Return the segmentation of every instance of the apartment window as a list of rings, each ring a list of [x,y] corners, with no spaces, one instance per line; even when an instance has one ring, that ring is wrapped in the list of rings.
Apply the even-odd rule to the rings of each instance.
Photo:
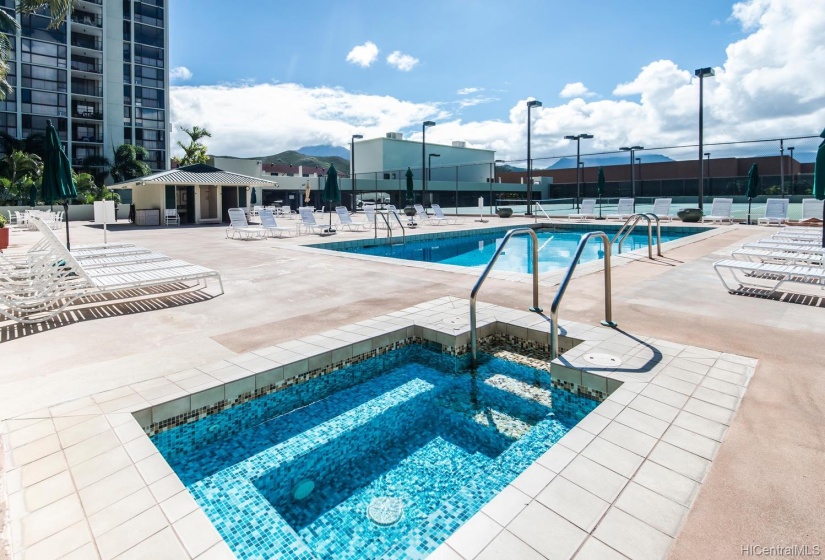
[[[161,150],[165,149],[165,131],[161,130],[141,129],[139,128],[135,130],[135,135],[137,143],[149,150]]]
[[[129,0],[123,0],[123,16],[125,20],[130,20],[131,18],[131,1]]]
[[[131,22],[127,21],[123,21],[123,35],[124,41],[131,41],[132,34],[131,33]]]
[[[129,85],[124,85],[123,89],[124,103],[124,104],[131,105],[132,101],[132,93],[131,95],[132,87]]]
[[[140,85],[159,88],[164,88],[164,73],[162,69],[135,65],[135,84]]]
[[[51,68],[22,64],[22,86],[26,88],[30,88],[50,91],[63,92],[67,92],[67,74],[66,70],[60,70],[56,68]]]
[[[132,139],[132,128],[130,127],[124,127],[124,143],[130,143],[131,145]]]
[[[149,88],[135,87],[135,105],[137,106],[149,108],[164,108],[164,98],[165,98],[163,90]]]
[[[127,106],[124,106],[124,111],[123,115],[124,119],[124,125],[131,125],[132,123],[131,115],[132,115],[131,107]]]
[[[66,43],[66,27],[65,23],[56,29],[48,29],[51,18],[39,15],[33,14],[31,15],[25,15],[21,16],[21,24],[23,36],[41,40],[62,43]]]
[[[158,28],[135,23],[134,26],[134,32],[135,36],[134,41],[141,44],[162,48],[164,45],[164,30]]]
[[[164,24],[163,17],[164,19],[163,10],[164,9],[149,5],[137,2],[134,7],[135,16],[134,17],[135,22],[139,22],[150,25],[162,28]]]
[[[123,73],[124,83],[128,83],[128,84],[132,83],[131,74],[131,64],[124,64],[123,67]]]
[[[56,129],[61,140],[67,140],[68,120],[64,118],[52,118],[44,116],[32,115],[23,114],[22,117],[22,135],[27,136],[33,133],[45,133],[47,125],[47,120],[51,120]]]
[[[134,57],[134,62],[137,64],[162,68],[164,67],[164,56],[163,49],[141,44],[135,44],[134,47],[135,52]]]
[[[23,38],[21,42],[22,50],[22,62],[54,67],[66,68],[67,62],[67,47],[63,45],[57,45]]]
[[[102,87],[97,81],[78,79],[72,79],[71,85],[72,93],[76,94],[87,95],[102,97]]]
[[[136,0],[135,5],[136,3],[136,5],[141,3],[146,5],[155,6],[161,8],[165,7],[164,6],[164,0]]]
[[[0,103],[0,111],[16,111],[16,107],[15,90],[12,90]]]
[[[12,113],[0,113],[0,131],[4,131],[14,137],[17,137],[16,118],[16,114]]]
[[[24,113],[36,113],[48,115],[66,115],[67,95],[27,89],[21,89],[21,106]]]
[[[135,108],[135,125],[137,126],[153,128],[164,128],[165,124],[164,115],[164,111],[155,109]]]
[[[124,43],[123,50],[123,56],[124,62],[131,62],[131,44],[129,43]]]

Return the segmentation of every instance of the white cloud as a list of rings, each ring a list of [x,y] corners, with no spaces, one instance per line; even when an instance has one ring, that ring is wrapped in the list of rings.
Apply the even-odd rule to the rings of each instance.
[[[468,87],[457,90],[456,94],[460,95],[467,95],[480,92],[483,91],[483,88],[473,87]]]
[[[377,58],[379,50],[376,44],[371,41],[366,41],[364,44],[353,47],[351,51],[347,54],[346,61],[355,64],[364,68],[369,67]]]
[[[404,54],[396,50],[391,53],[386,59],[387,63],[401,71],[410,71],[419,63],[418,59],[406,54]]]
[[[476,96],[462,99],[458,101],[459,108],[463,108],[470,107],[486,103],[494,102],[499,100],[499,98],[493,97],[484,97]]]
[[[589,97],[594,97],[595,93],[591,92],[582,82],[567,83],[559,94],[560,97],[565,98],[569,98],[578,97],[582,98]]]
[[[193,75],[189,69],[184,66],[178,66],[170,70],[170,79],[175,80],[185,81],[191,79]]]

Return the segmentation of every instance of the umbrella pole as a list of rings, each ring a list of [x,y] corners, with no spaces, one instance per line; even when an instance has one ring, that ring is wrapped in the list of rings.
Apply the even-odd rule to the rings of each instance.
[[[747,224],[750,225],[751,223],[751,206],[752,198],[749,198],[749,204],[748,211]]]
[[[69,222],[68,203],[64,201],[63,205],[64,211],[64,215],[66,222],[66,244],[67,250],[71,250],[70,246],[69,229]]]
[[[823,221],[822,242],[822,247],[825,248],[825,203],[823,203],[823,215],[822,219]]]

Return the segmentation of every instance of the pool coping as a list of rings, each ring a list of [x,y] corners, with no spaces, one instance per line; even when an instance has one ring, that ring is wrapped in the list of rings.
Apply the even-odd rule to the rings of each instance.
[[[561,341],[564,354],[550,365],[552,374],[559,382],[605,393],[600,405],[445,542],[432,557],[473,559],[486,547],[525,546],[541,554],[545,541],[552,542],[555,558],[561,545],[582,559],[596,551],[619,552],[631,558],[664,557],[701,485],[756,366],[756,360],[648,338],[635,337],[618,330],[563,320]],[[261,383],[290,379],[336,357],[377,352],[410,337],[436,343],[449,352],[462,351],[468,343],[467,299],[445,297],[375,318],[148,381],[78,399],[6,421],[2,426],[14,558],[40,554],[149,557],[161,551],[189,558],[233,558],[228,546],[147,436],[149,425],[184,416],[186,406],[215,404],[254,393]],[[479,302],[479,336],[494,334],[542,350],[550,343],[546,316]],[[587,354],[607,353],[623,361],[620,367],[597,368],[584,360]]]

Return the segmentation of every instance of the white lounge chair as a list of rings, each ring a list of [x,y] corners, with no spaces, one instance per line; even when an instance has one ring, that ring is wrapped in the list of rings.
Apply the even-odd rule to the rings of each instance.
[[[319,234],[328,230],[328,225],[316,224],[313,212],[308,207],[299,208],[299,214],[301,218],[301,222],[300,226],[304,228],[309,232],[314,232]]]
[[[725,287],[731,293],[738,293],[750,288],[768,289],[768,296],[773,295],[782,285],[789,282],[798,284],[805,287],[819,286],[821,290],[825,285],[825,268],[818,266],[802,266],[790,264],[783,264],[759,263],[735,260],[724,260],[714,263],[714,269]],[[723,275],[723,270],[733,278],[733,284],[729,284]]]
[[[670,207],[672,202],[672,198],[656,198],[653,206],[652,213],[659,217],[660,221],[666,220],[672,223],[673,217],[670,213]]]
[[[445,221],[449,224],[459,224],[460,222],[459,218],[455,217],[449,217],[445,215],[442,209],[439,204],[431,204],[431,208],[433,211],[435,220]]]
[[[792,252],[804,252],[816,254],[825,254],[825,250],[820,243],[812,242],[797,242],[791,239],[785,239],[780,238],[776,239],[767,239],[752,243],[747,243],[742,246],[746,249],[769,250],[780,250]]]
[[[823,205],[825,201],[812,198],[808,199],[803,199],[802,204],[802,211],[801,220],[805,220],[814,218],[819,220],[823,220]]]
[[[607,219],[627,220],[630,216],[634,214],[634,198],[620,198],[618,203],[616,212],[614,213],[605,215],[606,220]]]
[[[440,218],[434,215],[429,215],[423,205],[419,204],[415,204],[414,207],[416,211],[416,216],[418,217],[421,224],[428,223],[436,225],[449,223],[449,219],[445,217],[444,218]]]
[[[174,225],[180,225],[180,217],[176,209],[165,209],[164,213],[165,219],[165,226]]]
[[[579,212],[568,215],[568,220],[581,220],[596,219],[595,206],[596,208],[597,199],[591,198],[586,198],[581,201]]]
[[[376,208],[374,204],[369,203],[362,205],[362,209],[366,215],[368,223],[375,228],[379,227],[379,223],[382,227],[386,227],[386,225],[383,221],[383,219],[379,220],[377,215]]]
[[[781,225],[787,221],[788,213],[788,199],[768,199],[766,203],[765,214],[757,220],[757,225]]]
[[[340,227],[349,229],[351,232],[354,229],[369,229],[370,225],[368,221],[352,220],[352,219],[346,207],[342,206],[339,206],[335,209],[339,219],[339,223]]]
[[[823,257],[825,253],[819,252],[811,252],[810,250],[796,251],[791,251],[778,248],[748,248],[744,247],[739,249],[734,250],[731,254],[734,259],[755,262],[775,262],[791,264],[796,263],[811,266],[823,264]]]
[[[256,226],[250,226],[247,221],[245,211],[241,208],[229,208],[228,213],[230,220],[230,225],[226,230],[226,237],[229,238],[230,234],[233,239],[236,235],[241,239],[263,238],[266,233],[263,228]]]
[[[772,239],[781,239],[801,241],[815,243],[819,242],[822,238],[822,232],[810,231],[812,228],[804,228],[809,231],[797,231],[783,228],[773,235],[772,234]]]
[[[278,232],[278,237],[282,237],[285,232],[291,236],[296,232],[295,228],[280,226],[279,227],[272,211],[268,209],[261,209],[259,212],[260,222],[261,220],[261,226],[264,230],[266,235],[270,235],[274,237],[274,233]]]
[[[729,224],[733,224],[732,213],[732,207],[733,199],[729,198],[714,198],[712,204],[710,214],[702,217],[702,223],[709,221],[713,223],[717,222],[722,223],[726,220]]]

